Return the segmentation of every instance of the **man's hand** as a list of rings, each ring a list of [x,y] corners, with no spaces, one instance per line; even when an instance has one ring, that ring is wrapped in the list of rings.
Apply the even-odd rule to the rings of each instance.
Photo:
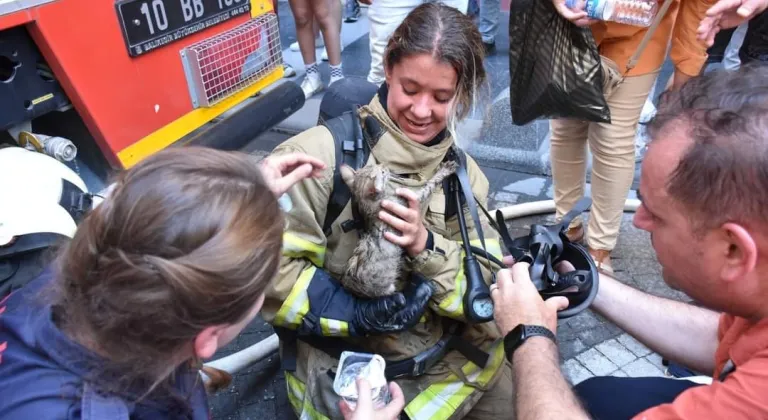
[[[391,401],[385,406],[377,410],[373,409],[371,394],[371,387],[368,381],[362,378],[358,378],[356,382],[358,393],[357,407],[353,410],[343,399],[340,403],[340,409],[345,420],[397,420],[405,404],[404,396],[400,387],[394,382],[390,382],[389,387],[391,397]]]
[[[557,312],[568,307],[568,299],[564,297],[554,297],[544,301],[530,279],[528,263],[517,263],[509,270],[501,270],[497,275],[497,283],[491,286],[491,296],[494,302],[494,319],[504,336],[519,324],[544,326],[555,333],[557,326]]]
[[[275,196],[279,197],[287,191],[295,184],[308,177],[319,177],[327,166],[321,160],[302,153],[292,153],[284,155],[277,155],[269,156],[262,160],[260,166],[263,175],[268,186]]]
[[[706,43],[709,48],[713,45],[715,36],[720,30],[737,27],[742,23],[751,19],[768,8],[768,0],[718,0],[717,3],[707,10],[706,16],[701,22],[697,30],[697,39]]]
[[[395,192],[400,196],[406,199],[408,203],[408,208],[402,205],[389,200],[384,200],[381,205],[385,211],[380,211],[379,218],[393,228],[402,234],[399,236],[391,232],[385,232],[384,237],[389,241],[404,248],[411,257],[415,257],[425,249],[428,237],[428,233],[421,219],[420,203],[416,193],[406,188],[400,188]]]
[[[566,0],[552,0],[553,4],[560,15],[576,25],[582,27],[586,27],[591,25],[597,21],[597,20],[589,18],[585,10],[586,2],[583,0],[577,0],[574,9],[569,8],[566,4]]]

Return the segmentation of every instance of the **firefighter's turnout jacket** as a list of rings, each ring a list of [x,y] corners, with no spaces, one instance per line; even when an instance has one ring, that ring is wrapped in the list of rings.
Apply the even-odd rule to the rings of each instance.
[[[358,239],[357,230],[343,233],[338,224],[353,217],[350,203],[342,212],[327,238],[322,227],[332,187],[335,162],[335,144],[331,133],[325,126],[318,126],[297,135],[276,148],[274,154],[301,152],[321,159],[328,166],[321,178],[307,179],[293,187],[289,193],[293,205],[286,215],[282,261],[277,278],[267,291],[263,317],[274,326],[295,330],[301,326],[305,315],[313,308],[313,313],[320,313],[318,333],[328,337],[344,337],[350,344],[381,355],[388,360],[400,360],[415,356],[432,346],[443,336],[443,317],[464,321],[463,297],[466,286],[462,263],[464,257],[456,214],[445,220],[446,199],[442,188],[438,188],[422,213],[425,226],[434,234],[434,246],[409,261],[409,267],[431,280],[434,291],[429,307],[419,324],[405,332],[380,335],[358,336],[345,317],[345,309],[329,303],[329,293],[323,293],[322,287],[309,287],[314,281],[329,276],[339,280]],[[466,325],[462,338],[490,354],[485,368],[480,368],[456,351],[451,351],[424,375],[397,379],[405,395],[407,415],[412,419],[440,419],[457,418],[466,413],[495,381],[505,356],[500,335],[494,323]],[[372,149],[367,164],[384,163],[394,174],[406,176],[406,185],[417,189],[432,176],[455,142],[450,136],[433,146],[422,145],[409,140],[389,117],[378,94],[370,103],[359,110],[360,119],[373,115],[385,131]],[[302,341],[298,341],[295,371],[285,371],[289,400],[299,418],[339,418],[338,399],[332,389],[333,378],[328,372],[335,372],[338,360]],[[486,205],[489,186],[487,179],[474,161],[468,157],[467,169],[473,193],[481,204]],[[481,217],[488,251],[501,260],[501,250],[496,232],[489,228],[487,218]],[[481,246],[465,207],[472,246]],[[483,267],[485,280],[490,284],[491,272]]]

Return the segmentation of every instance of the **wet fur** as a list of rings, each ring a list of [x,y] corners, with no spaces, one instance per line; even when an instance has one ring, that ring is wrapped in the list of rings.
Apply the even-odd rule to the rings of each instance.
[[[395,292],[395,285],[402,272],[405,254],[404,249],[386,239],[383,234],[388,231],[400,234],[378,218],[382,200],[388,200],[399,203],[407,207],[407,201],[395,193],[398,185],[388,182],[392,176],[389,170],[382,165],[371,165],[356,171],[347,166],[341,166],[341,175],[351,191],[352,205],[357,207],[363,226],[360,239],[347,264],[341,282],[345,288],[360,296],[367,297],[375,297],[389,295]],[[430,180],[416,192],[422,209],[434,191],[444,179],[454,173],[457,167],[456,162],[443,162]]]

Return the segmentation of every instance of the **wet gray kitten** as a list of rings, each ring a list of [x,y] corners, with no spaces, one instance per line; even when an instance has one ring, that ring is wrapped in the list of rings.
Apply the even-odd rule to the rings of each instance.
[[[389,295],[395,292],[395,284],[401,274],[404,262],[405,250],[401,247],[388,241],[384,236],[385,231],[397,232],[379,219],[378,214],[381,210],[381,202],[386,199],[407,206],[407,201],[395,193],[398,185],[388,182],[392,176],[388,168],[381,165],[370,165],[356,171],[345,165],[341,165],[341,174],[344,181],[350,188],[352,197],[352,204],[356,206],[363,225],[360,239],[347,264],[341,283],[347,289],[360,296],[367,297],[375,297]],[[435,189],[447,177],[455,172],[458,165],[454,162],[443,162],[433,177],[416,192],[422,209]]]

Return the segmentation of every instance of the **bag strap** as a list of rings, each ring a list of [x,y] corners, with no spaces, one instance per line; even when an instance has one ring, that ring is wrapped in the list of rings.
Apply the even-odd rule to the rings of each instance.
[[[341,176],[340,168],[342,163],[356,170],[362,168],[367,163],[371,148],[375,146],[385,131],[373,116],[367,116],[361,124],[356,107],[353,110],[333,119],[323,122],[324,126],[328,128],[334,138],[336,162],[334,170],[332,191],[329,200],[323,225],[323,231],[327,238],[331,234],[333,225],[351,199],[351,192]],[[345,232],[356,227],[354,219],[349,229],[345,228]]]
[[[652,23],[646,32],[637,49],[633,55],[630,58],[627,64],[625,74],[632,70],[637,64],[642,53],[646,47],[664,16],[674,0],[665,0],[655,17]]]
[[[96,391],[90,383],[85,381],[81,403],[81,418],[84,420],[100,420],[104,419],[115,420],[130,420],[130,416],[129,409],[124,400],[118,397],[110,395],[103,395]]]

